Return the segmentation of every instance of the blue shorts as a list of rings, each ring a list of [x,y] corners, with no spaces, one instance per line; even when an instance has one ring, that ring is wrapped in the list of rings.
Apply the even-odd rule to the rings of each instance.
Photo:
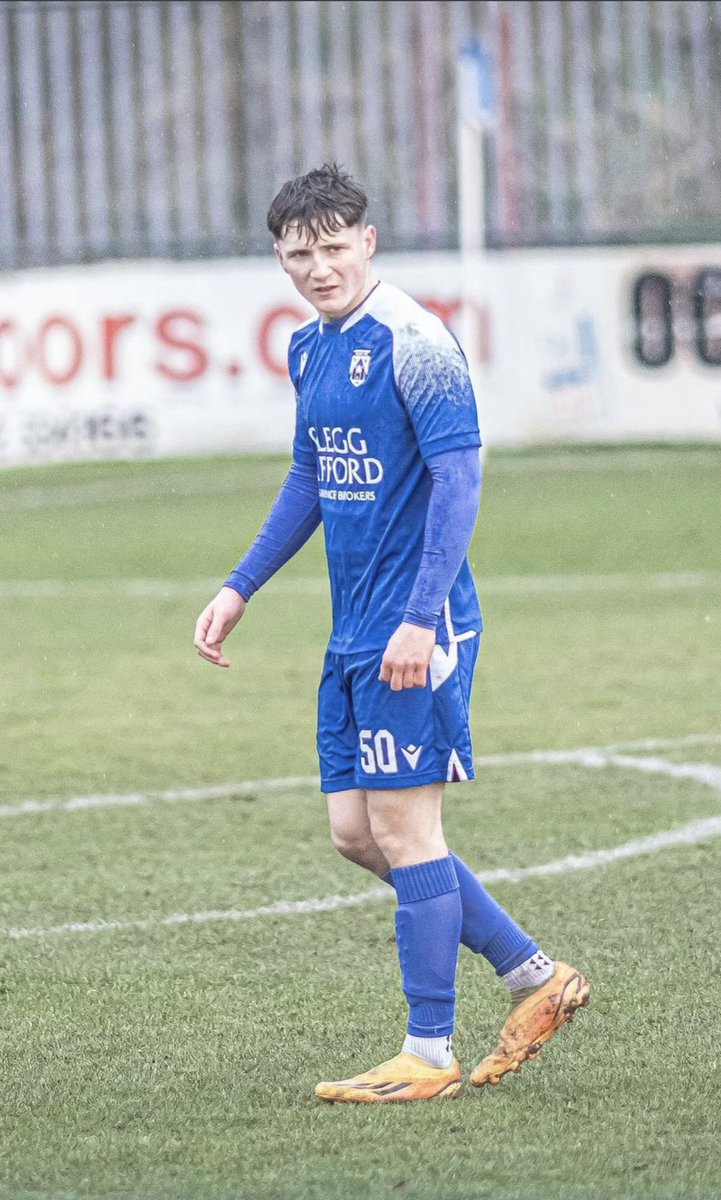
[[[469,724],[469,707],[473,674],[479,647],[480,636],[475,634],[444,649],[436,644],[426,686],[395,692],[378,679],[383,653],[379,651],[345,656],[327,651],[318,694],[318,746],[322,791],[328,794],[353,788],[384,789],[412,787],[439,781],[454,782],[474,778],[473,756]]]

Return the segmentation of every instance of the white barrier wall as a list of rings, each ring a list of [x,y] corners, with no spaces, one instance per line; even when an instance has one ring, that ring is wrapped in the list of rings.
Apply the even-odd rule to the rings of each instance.
[[[113,263],[6,275],[0,284],[0,464],[214,452],[251,448],[289,448],[294,403],[284,368],[289,333],[309,312],[271,257],[191,263]],[[721,439],[721,247],[506,252],[463,261],[453,254],[379,257],[378,273],[434,308],[461,337],[476,379],[484,436],[490,444],[642,438]]]
[[[160,262],[114,263],[6,275],[0,284],[0,465],[82,459],[219,452],[250,448],[289,448],[295,407],[285,367],[288,340],[294,328],[311,314],[271,256],[267,258],[183,263]],[[388,259],[383,276],[398,281],[452,322],[460,308],[458,262],[451,255]]]
[[[465,341],[475,368],[486,440],[493,444],[527,444],[546,442],[721,439],[721,246],[528,250],[464,259],[465,311],[486,305],[490,312],[491,343],[485,366],[481,364],[482,348],[473,344],[472,324]]]

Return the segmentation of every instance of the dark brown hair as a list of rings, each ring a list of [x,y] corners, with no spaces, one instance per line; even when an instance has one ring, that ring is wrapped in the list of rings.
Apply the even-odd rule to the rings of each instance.
[[[289,226],[296,226],[314,241],[320,232],[333,233],[344,227],[354,226],[364,221],[368,203],[366,194],[360,186],[334,163],[326,163],[321,167],[288,181],[282,187],[272,202],[267,217],[268,228],[276,239],[282,238]]]

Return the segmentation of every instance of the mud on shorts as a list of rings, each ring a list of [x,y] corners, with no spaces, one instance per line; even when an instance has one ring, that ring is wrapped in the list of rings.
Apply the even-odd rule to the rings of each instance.
[[[358,787],[381,789],[413,787],[440,781],[454,782],[474,778],[473,757],[469,723],[469,706],[474,669],[481,637],[475,633],[445,647],[435,646],[425,687],[395,691],[378,679],[383,653],[379,651],[342,656],[327,650],[318,695],[318,729],[317,738],[322,790],[326,794]]]

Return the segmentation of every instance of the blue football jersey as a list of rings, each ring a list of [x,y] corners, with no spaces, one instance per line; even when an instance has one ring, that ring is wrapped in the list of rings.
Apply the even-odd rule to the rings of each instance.
[[[456,341],[440,320],[395,286],[380,282],[356,310],[335,322],[310,321],[294,333],[289,347],[289,371],[296,392],[297,418],[293,454],[298,463],[317,472],[331,588],[333,623],[329,649],[340,654],[381,650],[401,622],[420,563],[431,482],[424,460],[449,450],[481,446],[476,404],[465,359]],[[466,559],[454,583],[439,622],[437,640],[446,647],[458,634],[481,629],[481,613],[470,568]]]

